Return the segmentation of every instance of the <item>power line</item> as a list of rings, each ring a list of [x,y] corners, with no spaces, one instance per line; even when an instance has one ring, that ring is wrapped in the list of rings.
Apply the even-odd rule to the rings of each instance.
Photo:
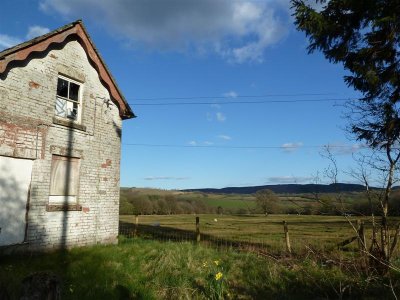
[[[237,104],[255,104],[278,103],[290,103],[311,102],[318,103],[340,101],[340,102],[345,101],[350,101],[353,99],[347,98],[329,98],[327,99],[303,99],[281,100],[271,100],[249,101],[235,101],[213,102],[170,102],[148,103],[129,103],[129,105],[136,106],[159,106],[180,105],[214,105]]]
[[[153,147],[162,148],[162,147],[167,148],[204,148],[227,149],[276,149],[289,150],[303,148],[321,148],[325,147],[336,148],[351,148],[351,145],[297,145],[267,146],[233,146],[211,145],[185,145],[163,144],[156,144],[134,143],[122,143],[122,145],[127,146]],[[361,147],[363,146],[359,145]]]
[[[141,101],[144,100],[148,101],[159,100],[180,100],[201,99],[215,99],[238,98],[253,98],[276,97],[289,97],[312,96],[320,96],[337,95],[337,93],[304,93],[282,94],[274,94],[252,95],[237,95],[235,92],[232,96],[232,94],[226,93],[226,95],[218,96],[196,96],[174,97],[156,97],[142,98],[138,97],[133,99]]]

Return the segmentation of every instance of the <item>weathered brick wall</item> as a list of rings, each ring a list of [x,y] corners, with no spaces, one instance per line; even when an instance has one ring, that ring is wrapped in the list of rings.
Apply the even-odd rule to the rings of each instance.
[[[6,75],[0,78],[0,155],[34,159],[29,204],[27,239],[32,249],[116,242],[118,231],[120,148],[121,121],[117,107],[113,104],[109,105],[103,100],[110,98],[107,90],[101,83],[97,73],[88,60],[86,53],[77,41],[68,41],[61,50],[50,50],[45,57],[31,59],[25,66],[11,68]],[[82,211],[47,211],[46,206],[49,200],[51,163],[53,154],[68,155],[81,158],[78,203],[83,206]],[[86,130],[79,130],[53,123],[57,81],[59,73],[83,83],[82,112],[82,125],[86,126]]]

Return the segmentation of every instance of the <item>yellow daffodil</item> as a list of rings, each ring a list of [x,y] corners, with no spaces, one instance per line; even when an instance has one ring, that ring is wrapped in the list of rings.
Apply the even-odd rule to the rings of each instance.
[[[214,261],[214,262],[217,267],[219,265],[219,261],[217,260]]]
[[[215,280],[217,281],[221,279],[223,275],[221,272],[218,272],[215,276]]]

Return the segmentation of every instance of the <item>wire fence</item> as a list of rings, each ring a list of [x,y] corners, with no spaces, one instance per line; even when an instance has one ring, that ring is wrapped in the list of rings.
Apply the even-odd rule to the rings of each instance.
[[[350,253],[358,250],[357,238],[350,239],[358,235],[345,219],[336,217],[322,219],[316,218],[304,219],[285,216],[267,217],[259,216],[238,217],[232,216],[202,216],[198,217],[177,215],[179,216],[125,216],[120,219],[120,234],[128,242],[134,241],[135,238],[150,239],[165,242],[185,242],[198,243],[207,247],[213,247],[221,250],[230,249],[253,252],[268,255],[281,255],[306,252],[311,250],[318,251],[332,251],[340,248]],[[342,245],[346,239],[352,242]],[[368,222],[366,226],[365,232],[368,232]],[[284,217],[289,220],[283,220]]]

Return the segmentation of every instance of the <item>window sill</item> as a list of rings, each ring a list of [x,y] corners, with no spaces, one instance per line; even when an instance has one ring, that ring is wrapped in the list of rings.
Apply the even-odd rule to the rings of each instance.
[[[64,119],[57,117],[53,117],[53,124],[55,124],[72,128],[86,132],[86,126],[79,124],[75,123],[75,122],[70,120]]]
[[[47,212],[66,211],[82,211],[82,206],[78,204],[66,204],[68,205],[62,204],[47,204],[46,206],[46,210]]]

